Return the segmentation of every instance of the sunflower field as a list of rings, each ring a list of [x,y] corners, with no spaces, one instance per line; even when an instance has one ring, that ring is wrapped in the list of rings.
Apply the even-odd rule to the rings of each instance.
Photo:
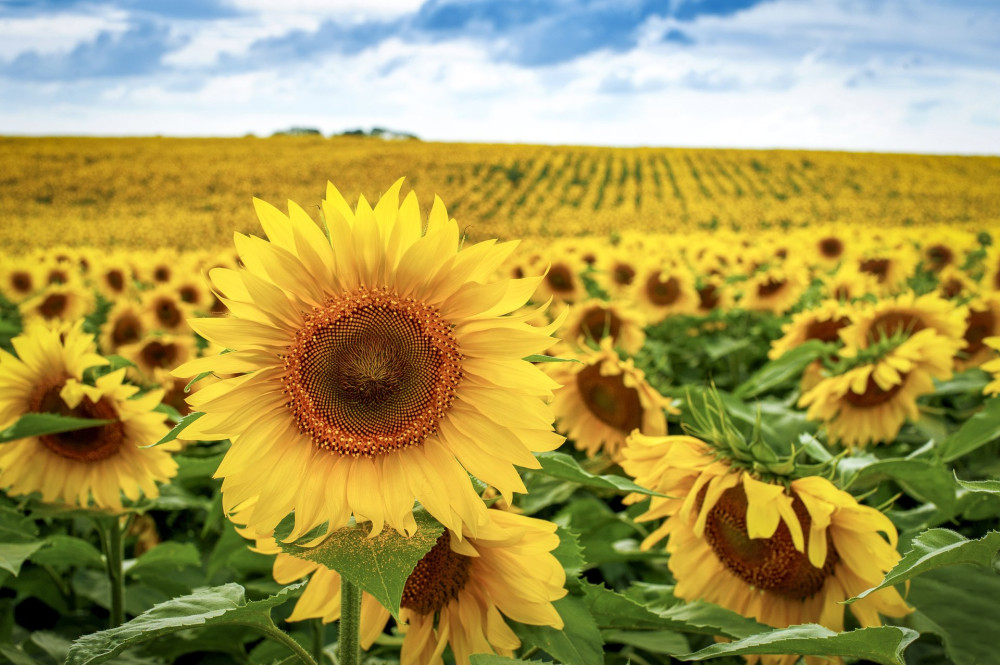
[[[373,665],[655,664],[697,661],[775,665],[829,662],[899,665],[1000,663],[993,636],[1000,608],[1000,159],[814,152],[463,145],[287,138],[266,139],[0,139],[5,153],[0,210],[0,662],[31,665],[115,663]]]

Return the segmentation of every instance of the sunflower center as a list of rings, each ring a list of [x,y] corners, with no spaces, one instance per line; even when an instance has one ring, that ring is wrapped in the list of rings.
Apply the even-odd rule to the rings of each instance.
[[[454,552],[450,549],[450,533],[446,528],[434,546],[417,564],[405,583],[401,602],[401,606],[423,615],[439,612],[449,602],[455,598],[468,582],[471,558]]]
[[[107,419],[116,421],[111,423],[73,431],[39,436],[39,440],[46,448],[65,458],[81,462],[97,462],[111,457],[118,453],[125,440],[124,424],[118,420],[118,412],[111,400],[104,396],[96,402],[85,396],[75,408],[69,408],[59,394],[64,384],[61,382],[38,392],[33,400],[32,411],[42,413],[54,413],[64,416],[88,419]]]
[[[68,297],[64,294],[54,293],[47,296],[40,304],[37,309],[40,315],[49,320],[61,317],[66,310],[68,305]]]
[[[838,340],[838,331],[849,324],[849,320],[845,317],[841,317],[836,319],[814,321],[808,324],[805,331],[805,340],[811,340],[815,339],[825,342],[834,342]]]
[[[146,367],[155,368],[165,368],[169,369],[175,367],[178,354],[178,349],[176,345],[172,343],[163,344],[155,339],[146,344],[142,349],[140,353],[143,363]]]
[[[196,304],[199,299],[198,297],[198,293],[195,287],[190,285],[186,285],[179,288],[178,293],[181,300],[186,303],[191,304]]]
[[[643,413],[638,391],[624,385],[623,375],[603,376],[600,370],[600,363],[586,367],[577,374],[577,386],[582,399],[588,408],[599,420],[613,428],[627,433],[641,427]]]
[[[354,292],[334,298],[308,316],[284,360],[286,374],[283,380],[293,414],[301,431],[311,437],[315,445],[341,454],[370,457],[420,444],[437,430],[437,423],[449,410],[462,376],[461,354],[451,329],[435,309],[412,298],[402,298],[387,289],[370,290],[363,287]]]
[[[612,273],[615,283],[621,286],[627,286],[631,284],[634,279],[636,272],[629,264],[619,263],[613,267]]]
[[[24,271],[17,271],[11,274],[10,283],[15,291],[22,294],[29,293],[32,289],[32,279],[30,274]]]
[[[170,269],[166,266],[161,265],[156,267],[153,274],[154,280],[158,282],[168,282],[170,279],[171,273]]]
[[[765,298],[773,295],[779,292],[787,284],[786,280],[776,279],[770,277],[765,281],[757,286],[757,293],[759,297]]]
[[[115,291],[122,291],[125,283],[124,276],[120,270],[114,269],[105,274],[105,278],[108,285]]]
[[[141,323],[137,317],[131,314],[124,314],[116,320],[113,326],[111,337],[113,342],[116,347],[138,341],[141,337],[142,329]]]
[[[819,244],[820,251],[823,256],[829,259],[834,259],[839,257],[844,251],[844,245],[840,240],[834,237],[828,237],[821,240]]]
[[[607,336],[613,340],[617,340],[621,325],[621,320],[612,311],[599,307],[594,307],[587,310],[581,320],[578,331],[578,335],[594,341],[598,341]]]
[[[967,327],[964,336],[966,345],[963,351],[971,356],[985,348],[984,339],[996,334],[997,322],[994,313],[990,310],[983,311],[971,311],[967,318]]]
[[[879,340],[893,337],[900,333],[911,335],[922,330],[926,327],[920,319],[912,314],[904,312],[889,311],[877,316],[872,322],[870,328]]]
[[[48,279],[48,285],[59,284],[65,284],[68,280],[68,275],[63,269],[54,269],[49,272]]]
[[[862,260],[859,264],[860,271],[874,275],[877,279],[879,283],[884,283],[887,277],[889,268],[889,260],[882,258],[870,258]]]
[[[153,306],[155,315],[159,323],[166,328],[173,328],[181,324],[182,316],[181,312],[174,302],[169,298],[160,298],[155,301]]]
[[[713,285],[709,284],[697,290],[699,298],[699,309],[703,311],[709,311],[715,309],[718,305],[720,301],[720,297],[717,288]]]
[[[939,244],[930,247],[926,250],[926,254],[930,270],[937,271],[953,262],[954,256],[953,252],[948,248]]]
[[[844,394],[844,400],[853,406],[863,408],[871,408],[876,407],[889,401],[900,391],[905,383],[906,373],[902,374],[900,383],[892,386],[887,390],[883,390],[875,381],[871,374],[868,378],[864,392],[859,394],[849,390]]]
[[[566,266],[560,265],[556,265],[551,268],[546,277],[549,286],[554,292],[561,293],[565,293],[572,292],[574,286],[572,273]]]
[[[795,548],[787,525],[782,521],[773,535],[768,538],[749,538],[746,523],[748,503],[745,491],[741,484],[724,491],[709,513],[705,525],[705,538],[723,565],[739,578],[758,589],[775,593],[794,599],[806,599],[820,591],[826,579],[831,576],[838,556],[827,531],[827,555],[822,568],[813,567],[806,555]],[[793,509],[805,535],[807,550],[811,519],[802,501],[797,496],[793,498]],[[703,488],[698,499],[699,509],[707,488]]]
[[[941,285],[941,294],[947,299],[952,299],[960,295],[964,287],[963,283],[958,278],[951,278]]]
[[[679,282],[675,277],[671,276],[664,280],[661,279],[659,275],[653,275],[647,280],[646,287],[646,291],[649,298],[652,303],[658,306],[667,306],[673,304],[680,297],[681,291]]]

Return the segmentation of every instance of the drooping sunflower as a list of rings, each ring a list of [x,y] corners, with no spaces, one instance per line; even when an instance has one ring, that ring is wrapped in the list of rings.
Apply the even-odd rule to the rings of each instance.
[[[822,379],[799,399],[799,407],[808,407],[807,418],[824,422],[831,441],[838,441],[849,447],[893,441],[907,418],[915,421],[919,416],[916,398],[934,391],[933,378],[944,380],[950,377],[954,351],[952,346],[942,343],[943,337],[931,329],[924,329],[903,340],[896,346],[886,342],[884,350],[877,358],[871,358],[841,373]],[[859,349],[848,346],[841,351],[841,358],[851,358]]]
[[[480,653],[511,656],[521,642],[504,620],[505,616],[521,623],[562,628],[564,623],[552,603],[565,595],[565,572],[551,552],[560,543],[553,523],[499,510],[489,510],[488,519],[474,534],[467,529],[462,535],[446,529],[434,546],[418,563],[404,585],[400,617],[404,637],[400,657],[400,665],[439,665],[446,646],[450,645],[455,664],[468,665],[470,655]],[[279,583],[286,584],[313,574],[288,621],[317,618],[326,623],[341,618],[341,578],[337,572],[322,565],[281,553],[273,538],[257,538],[255,549],[266,554],[277,553],[272,573]],[[362,593],[361,645],[366,651],[383,632],[391,614],[367,593]]]
[[[72,282],[68,284],[54,284],[46,287],[19,305],[20,313],[25,324],[31,321],[43,321],[55,325],[75,321],[82,318],[93,310],[95,303],[95,298],[91,291]]]
[[[635,367],[632,359],[622,360],[606,337],[599,350],[586,350],[575,358],[581,362],[546,363],[545,370],[561,388],[556,390],[552,405],[557,421],[557,429],[572,440],[577,449],[585,450],[589,456],[595,456],[602,450],[613,460],[617,460],[626,437],[636,428],[649,435],[665,434],[667,426],[664,411],[677,412],[646,380],[644,372]]]
[[[821,476],[794,478],[786,483],[768,482],[726,457],[714,446],[692,436],[650,437],[634,433],[625,445],[623,467],[639,484],[671,497],[652,497],[649,509],[637,521],[666,520],[642,542],[645,550],[667,537],[668,565],[676,580],[675,595],[688,601],[707,600],[774,627],[816,622],[838,632],[844,630],[844,607],[840,602],[878,584],[899,559],[896,528],[883,513],[861,504]],[[898,618],[911,611],[893,587],[873,593],[848,607],[863,627],[881,625],[880,614]],[[763,663],[791,665],[799,656],[762,656]],[[636,502],[642,498],[632,494],[625,502]]]
[[[675,263],[664,264],[657,261],[651,263],[641,264],[629,294],[651,324],[658,323],[671,315],[695,313],[698,305],[698,294],[695,287],[695,277],[683,264]]]
[[[940,343],[950,348],[953,356],[965,345],[964,337],[968,307],[943,299],[934,292],[918,296],[911,291],[893,298],[883,299],[873,305],[858,308],[851,324],[840,333],[846,344],[863,350],[894,336],[909,336],[925,329],[931,329],[940,335]]]
[[[645,316],[626,301],[604,301],[596,299],[589,299],[571,308],[563,326],[557,333],[561,339],[575,344],[579,347],[598,345],[605,337],[610,338],[613,346],[621,349],[630,354],[635,354],[642,348],[645,341]]]
[[[401,532],[414,530],[412,507],[416,499],[440,522],[460,534],[463,523],[474,533],[487,512],[468,477],[469,472],[506,495],[525,489],[512,464],[538,468],[532,451],[552,450],[563,442],[552,430],[550,379],[523,358],[544,351],[562,320],[540,329],[525,323],[533,315],[504,316],[526,303],[541,279],[488,281],[517,244],[486,241],[461,249],[458,222],[449,218],[441,200],[436,198],[423,234],[419,205],[412,192],[399,204],[400,180],[372,207],[362,198],[354,211],[331,184],[323,208],[329,239],[300,206],[289,203],[289,217],[263,201],[254,201],[268,240],[236,235],[244,270],[215,269],[209,274],[232,316],[190,321],[196,333],[233,352],[194,360],[175,370],[174,375],[245,373],[209,386],[188,399],[193,408],[206,413],[184,432],[188,439],[233,439],[219,470],[226,512],[259,497],[245,518],[257,533],[267,533],[293,510],[297,536],[326,522],[334,530],[350,518],[372,521],[376,534],[387,524]]]
[[[168,432],[164,414],[152,410],[160,403],[161,391],[150,391],[136,398],[139,388],[124,383],[124,368],[98,377],[94,386],[83,383],[83,371],[108,362],[96,353],[93,337],[82,332],[81,324],[59,330],[35,322],[12,341],[17,357],[0,350],[0,385],[5,386],[0,398],[0,430],[27,413],[53,413],[80,418],[107,419],[113,422],[91,428],[63,433],[22,438],[0,446],[0,487],[14,494],[42,493],[43,501],[95,506],[118,511],[122,509],[121,493],[134,502],[143,494],[148,497],[158,497],[157,482],[165,482],[176,473],[177,466],[169,453],[180,446],[172,442],[147,450],[141,448],[159,440]]]

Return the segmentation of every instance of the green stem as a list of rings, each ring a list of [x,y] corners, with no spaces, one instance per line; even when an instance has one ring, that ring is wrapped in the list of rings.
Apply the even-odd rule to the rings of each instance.
[[[110,587],[110,602],[111,606],[109,622],[111,628],[119,627],[124,622],[124,582],[123,561],[124,555],[123,532],[127,527],[130,520],[123,526],[119,518],[104,519],[95,517],[93,521],[97,530],[105,557],[106,568]]]
[[[360,626],[361,590],[342,576],[341,585],[341,616],[339,624],[338,655],[339,665],[360,665]]]
[[[243,623],[242,625],[246,625],[260,630],[267,636],[283,644],[290,649],[299,660],[306,665],[319,665],[307,651],[296,640],[276,626],[271,620],[267,624],[252,622]]]
[[[323,649],[325,645],[325,626],[322,619],[314,619],[312,623],[313,651],[313,656],[317,663],[323,663],[324,658]]]

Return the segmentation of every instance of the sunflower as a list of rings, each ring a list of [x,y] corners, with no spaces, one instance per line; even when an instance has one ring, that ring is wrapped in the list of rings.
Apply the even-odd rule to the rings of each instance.
[[[150,391],[136,398],[138,388],[124,383],[124,368],[99,377],[93,386],[83,383],[83,373],[86,368],[108,364],[106,360],[95,353],[94,337],[82,333],[82,323],[57,331],[37,322],[12,341],[17,357],[0,350],[0,385],[5,386],[0,401],[0,429],[7,427],[26,413],[53,413],[80,418],[107,419],[113,422],[82,430],[19,439],[0,447],[0,486],[15,494],[41,493],[45,502],[61,501],[86,507],[91,501],[97,507],[121,511],[121,493],[134,502],[141,495],[158,497],[157,481],[164,482],[175,474],[177,466],[169,452],[180,448],[172,442],[146,451],[142,447],[158,441],[168,432],[164,414],[152,410],[160,403],[161,391]]]
[[[924,329],[903,340],[894,348],[889,348],[879,357],[867,360],[842,373],[821,380],[799,399],[799,407],[808,407],[807,418],[825,423],[831,440],[841,442],[850,447],[893,441],[906,420],[920,417],[916,398],[934,391],[933,377],[942,380],[950,378],[954,352],[950,346],[943,344],[941,335],[930,329]],[[859,352],[856,348],[848,347],[841,351],[841,358],[850,358]]]
[[[144,310],[144,323],[148,330],[155,330],[173,333],[190,333],[190,328],[187,322],[193,311],[191,306],[182,301],[177,291],[169,283],[155,287],[141,293],[140,301]]]
[[[0,269],[0,293],[12,303],[19,304],[30,297],[43,286],[43,279],[36,264],[28,260],[6,257],[3,265]]]
[[[576,358],[581,362],[546,363],[546,371],[561,388],[556,390],[552,405],[557,421],[557,429],[568,436],[577,448],[593,457],[603,449],[611,459],[617,460],[626,438],[635,428],[652,435],[666,433],[665,409],[677,414],[668,401],[646,382],[643,371],[635,367],[632,359],[622,361],[606,337],[599,350],[586,350]]]
[[[1000,243],[994,242],[989,248],[986,253],[983,266],[984,270],[980,280],[981,288],[985,290],[996,291],[1000,291]]]
[[[859,271],[873,276],[877,282],[880,294],[890,294],[894,293],[903,287],[906,280],[913,274],[919,259],[914,249],[908,244],[897,244],[891,248],[876,244],[872,241],[872,248],[862,254],[856,258],[856,266]]]
[[[232,352],[189,362],[173,372],[178,378],[205,372],[246,374],[214,383],[188,399],[193,408],[206,413],[185,431],[186,438],[234,440],[218,470],[227,513],[259,496],[246,518],[256,533],[269,533],[283,517],[294,511],[298,535],[327,522],[335,530],[351,517],[372,521],[377,534],[386,523],[401,532],[415,529],[412,510],[415,498],[441,523],[459,533],[464,523],[474,532],[487,511],[467,475],[471,473],[509,498],[512,491],[526,491],[512,464],[539,468],[531,452],[553,450],[564,440],[552,431],[550,379],[523,357],[544,351],[562,320],[540,329],[525,323],[533,315],[503,316],[525,304],[541,278],[489,281],[517,244],[486,241],[461,249],[459,227],[436,198],[422,235],[419,203],[412,191],[399,205],[400,180],[372,207],[362,198],[354,212],[331,184],[323,205],[329,240],[300,206],[290,203],[290,217],[262,201],[254,201],[269,241],[237,234],[236,241],[245,270],[214,269],[209,275],[232,313],[231,317],[191,320],[196,333]]]
[[[869,273],[860,271],[854,263],[842,263],[833,273],[819,275],[826,297],[846,303],[852,302],[867,295],[881,292],[877,277]]]
[[[696,292],[698,296],[698,303],[695,312],[700,315],[706,315],[718,309],[725,310],[733,306],[733,296],[731,291],[725,283],[724,279],[718,276],[709,275],[700,278],[696,283]]]
[[[181,262],[169,285],[181,303],[192,311],[201,312],[207,312],[212,304],[211,294],[199,269],[194,260],[188,259]]]
[[[74,321],[82,318],[93,310],[95,303],[95,298],[91,291],[71,283],[69,284],[56,284],[45,287],[33,297],[22,302],[19,306],[22,318],[26,325],[29,321],[43,321],[55,324]]]
[[[635,254],[628,253],[616,247],[606,258],[601,260],[599,269],[594,276],[599,285],[612,300],[616,300],[625,297],[631,298],[631,290],[640,266],[635,258]]]
[[[977,246],[976,235],[951,227],[942,227],[925,234],[920,244],[921,262],[924,269],[938,274],[947,267],[957,268],[964,264],[967,254]]]
[[[488,510],[488,520],[473,534],[468,528],[460,535],[446,528],[433,548],[419,561],[404,585],[400,616],[400,629],[405,635],[400,656],[401,665],[440,665],[445,647],[450,644],[455,664],[468,665],[471,654],[481,653],[511,656],[521,642],[504,620],[504,616],[521,623],[562,628],[564,623],[552,603],[565,595],[565,571],[551,552],[560,544],[553,523],[504,511]],[[340,575],[330,568],[280,552],[273,538],[257,538],[255,549],[266,554],[277,553],[273,568],[274,579],[283,585],[313,574],[288,621],[317,618],[326,623],[338,620],[341,612]],[[391,614],[371,596],[362,592],[361,623],[361,647],[367,650],[384,630]]]
[[[139,304],[126,299],[116,301],[108,312],[106,322],[102,327],[99,339],[101,352],[109,354],[117,354],[120,347],[139,342],[145,336],[146,328],[144,321],[144,310]]]
[[[89,274],[90,281],[94,288],[106,298],[112,301],[117,301],[131,293],[134,288],[134,276],[130,265],[121,254],[112,254],[112,255],[96,261]]]
[[[695,277],[683,264],[665,264],[655,261],[641,266],[629,292],[639,308],[646,316],[651,324],[660,322],[670,315],[695,313],[699,300],[695,285]]]
[[[955,299],[964,299],[977,292],[979,289],[977,282],[973,279],[964,271],[953,266],[946,266],[939,271],[938,276],[938,285],[936,291],[942,298],[950,300]]]
[[[810,232],[812,263],[824,267],[833,267],[840,263],[849,253],[848,249],[850,245],[848,234],[843,233],[837,226],[828,226]]]
[[[130,369],[132,379],[144,385],[163,385],[168,387],[173,384],[173,378],[170,373],[176,368],[194,358],[196,354],[196,347],[193,337],[189,335],[158,334],[144,337],[136,342],[118,347],[117,352],[136,366]],[[189,376],[176,378],[189,378],[198,373],[193,373]]]
[[[963,337],[965,344],[959,351],[959,355],[956,359],[956,369],[963,370],[980,365],[991,357],[992,351],[985,343],[986,338],[1000,336],[1000,294],[993,293],[987,296],[979,296],[968,302],[968,311],[965,330]]]
[[[765,311],[780,315],[784,314],[798,302],[809,283],[808,276],[804,268],[792,263],[783,263],[760,271],[751,277],[744,285],[743,297],[740,303],[740,307],[748,310]]]
[[[790,350],[800,346],[810,340],[817,340],[828,343],[842,343],[838,332],[850,324],[853,309],[835,300],[826,300],[813,309],[805,310],[794,315],[790,322],[782,325],[783,336],[772,342],[768,357],[773,360],[778,359]],[[821,379],[822,361],[818,359],[808,365],[804,370],[800,385],[803,392],[815,385]]]
[[[981,369],[992,374],[992,379],[984,388],[983,393],[987,395],[995,395],[1000,394],[1000,356],[996,353],[1000,348],[1000,336],[995,337],[990,337],[983,340],[984,344],[994,351],[989,360],[981,365]]]
[[[934,292],[919,296],[912,292],[906,292],[894,298],[882,300],[875,304],[858,309],[851,324],[840,333],[847,345],[865,349],[895,336],[908,336],[926,329],[934,330],[940,337],[940,343],[950,348],[953,356],[966,344],[964,338],[968,308],[943,299]]]
[[[692,436],[650,437],[636,433],[629,437],[621,466],[641,485],[669,496],[652,498],[649,509],[637,518],[638,522],[667,518],[640,545],[645,550],[667,537],[668,565],[676,580],[675,595],[687,601],[706,600],[775,627],[816,622],[838,632],[844,630],[844,600],[879,584],[899,559],[896,528],[880,511],[863,505],[824,478],[816,476],[798,478],[786,483],[767,482],[721,455],[714,446]],[[894,588],[884,588],[848,606],[862,627],[882,625],[879,614],[898,618],[911,611]],[[798,656],[762,656],[763,663],[792,665]],[[637,502],[644,497],[630,495],[625,502]]]
[[[646,318],[626,301],[613,301],[609,302],[596,299],[589,299],[571,308],[564,324],[558,333],[562,339],[575,343],[578,347],[597,345],[606,337],[611,339],[612,346],[619,348],[630,354],[635,354],[643,347],[645,340],[644,326]]]
[[[550,298],[557,302],[566,302],[571,303],[586,299],[587,295],[586,287],[581,275],[586,271],[586,265],[578,256],[559,256],[559,258],[551,260],[535,293],[534,300],[541,302]]]

